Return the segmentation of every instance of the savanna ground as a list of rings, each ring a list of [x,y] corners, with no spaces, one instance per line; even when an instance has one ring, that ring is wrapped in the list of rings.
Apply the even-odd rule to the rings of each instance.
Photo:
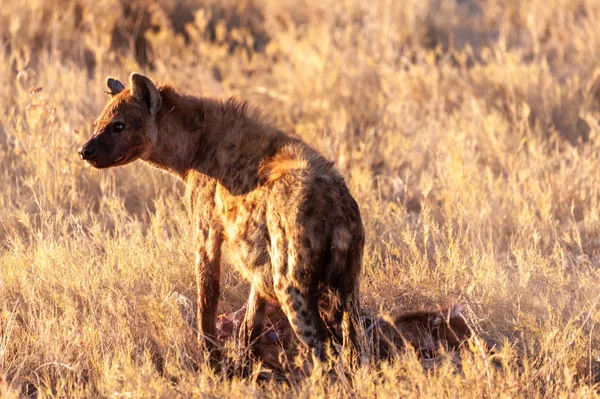
[[[27,1],[1,0],[0,9],[0,396],[107,396],[348,397],[576,397],[599,396],[600,377],[600,172],[600,11],[597,0],[421,0],[177,1]],[[369,313],[434,309],[459,302],[469,304],[484,338],[497,344],[497,353],[487,355],[475,341],[463,349],[459,368],[448,354],[433,370],[425,371],[412,350],[380,368],[365,367],[355,372],[353,385],[306,378],[288,384],[219,378],[202,365],[196,371],[196,340],[173,299],[174,292],[193,296],[195,289],[191,230],[181,199],[182,185],[173,178],[139,162],[107,171],[86,169],[75,151],[91,134],[91,123],[106,102],[104,78],[112,75],[124,81],[135,70],[188,92],[245,99],[285,131],[299,135],[338,164],[361,208],[368,235],[361,283],[363,308]],[[249,288],[229,266],[224,268],[221,311],[235,310],[243,304]]]

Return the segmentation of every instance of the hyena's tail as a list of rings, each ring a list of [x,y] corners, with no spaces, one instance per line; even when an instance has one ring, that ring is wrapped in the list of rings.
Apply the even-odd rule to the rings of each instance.
[[[357,365],[361,356],[361,347],[358,337],[358,333],[360,326],[360,313],[359,280],[363,254],[364,236],[362,225],[356,231],[350,232],[345,226],[336,228],[332,236],[332,255],[330,267],[330,280],[339,294],[341,317],[343,355],[344,361],[351,365]]]

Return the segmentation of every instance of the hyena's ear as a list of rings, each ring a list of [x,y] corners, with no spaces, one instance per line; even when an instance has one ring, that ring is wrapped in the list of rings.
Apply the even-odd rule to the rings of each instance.
[[[130,87],[132,96],[146,104],[151,115],[155,115],[160,109],[162,102],[161,95],[153,82],[145,76],[135,73],[133,73],[130,78]]]
[[[115,79],[109,77],[108,79],[107,77],[107,86],[109,90],[108,92],[105,93],[112,95],[110,96],[114,96],[120,93],[125,87],[119,80]]]

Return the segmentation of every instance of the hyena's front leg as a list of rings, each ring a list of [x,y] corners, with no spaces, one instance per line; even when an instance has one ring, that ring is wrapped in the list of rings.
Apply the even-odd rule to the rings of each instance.
[[[264,329],[265,313],[267,304],[267,300],[254,285],[252,285],[243,322],[240,329],[239,336],[241,342],[252,350],[256,347],[258,340]]]
[[[244,319],[240,327],[239,334],[239,342],[244,346],[243,349],[244,354],[241,358],[240,371],[242,376],[249,376],[252,366],[252,362],[259,357],[259,340],[261,335],[264,331],[264,326],[267,301],[260,293],[260,291],[253,285],[251,289],[246,308]]]
[[[200,233],[200,237],[196,261],[196,272],[198,295],[198,336],[199,344],[206,350],[210,352],[211,363],[215,364],[219,359],[220,353],[216,348],[216,315],[218,302],[220,291],[220,270],[222,238],[219,232],[215,229],[211,229]]]

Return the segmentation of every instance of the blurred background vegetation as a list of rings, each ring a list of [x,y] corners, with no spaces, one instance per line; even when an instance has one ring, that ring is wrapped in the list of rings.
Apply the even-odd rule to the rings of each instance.
[[[4,396],[270,396],[397,396],[456,397],[597,395],[600,379],[599,322],[600,188],[600,2],[593,0],[368,0],[246,0],[1,1],[0,6],[0,388]],[[307,380],[288,385],[257,384],[256,380],[221,381],[204,367],[198,372],[194,335],[177,310],[173,295],[195,296],[191,230],[180,198],[182,187],[176,180],[139,163],[101,172],[84,168],[75,151],[91,134],[91,124],[107,100],[104,81],[108,75],[125,80],[135,70],[186,92],[246,100],[283,131],[298,135],[335,162],[347,180],[363,214],[368,236],[362,280],[362,302],[366,312],[402,312],[466,302],[472,310],[486,339],[497,344],[496,365],[475,343],[464,350],[460,367],[446,357],[434,371],[424,372],[413,352],[379,369],[365,368],[356,372],[354,387]],[[226,312],[242,306],[248,287],[229,266],[224,270],[221,309]]]

